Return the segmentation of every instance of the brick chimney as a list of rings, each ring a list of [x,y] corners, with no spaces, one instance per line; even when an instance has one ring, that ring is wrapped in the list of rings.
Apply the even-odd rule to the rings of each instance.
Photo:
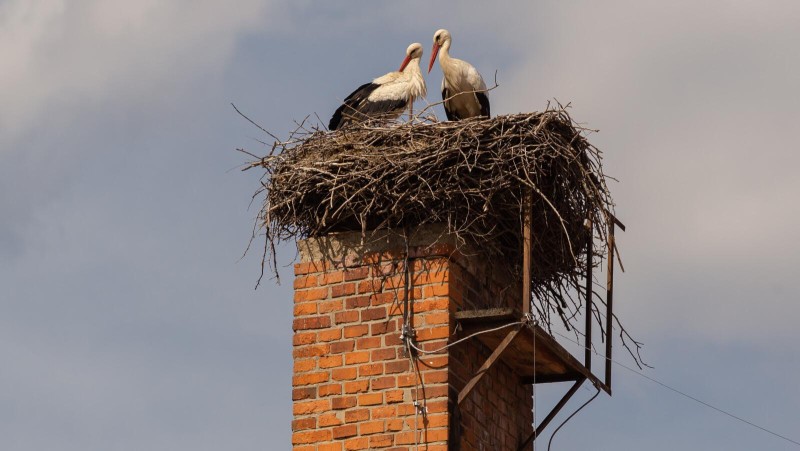
[[[362,233],[341,233],[299,242],[300,261],[295,265],[293,343],[294,360],[292,442],[294,451],[353,450],[373,449],[442,451],[451,450],[514,450],[532,433],[532,388],[519,382],[519,378],[503,361],[493,365],[458,405],[458,394],[493,352],[475,338],[469,339],[435,353],[409,352],[402,338],[406,294],[416,347],[429,351],[438,350],[464,336],[456,327],[455,313],[463,310],[520,306],[519,289],[492,272],[493,264],[455,251],[454,238],[444,235],[441,229],[429,228],[416,232],[408,241],[392,231],[362,244]]]

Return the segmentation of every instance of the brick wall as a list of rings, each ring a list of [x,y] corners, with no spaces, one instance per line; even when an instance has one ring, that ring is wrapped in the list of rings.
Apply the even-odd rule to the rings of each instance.
[[[455,406],[457,393],[491,352],[474,339],[433,354],[420,354],[412,360],[401,339],[405,285],[405,249],[395,238],[368,245],[360,244],[360,234],[342,234],[300,243],[301,261],[295,267],[293,412],[292,443],[295,451],[383,449],[398,450],[429,450],[516,449],[516,444],[531,432],[531,387],[521,385],[511,371],[502,364],[496,364],[459,408]],[[425,245],[441,237],[435,233],[421,236],[411,248],[409,300],[416,341],[423,350],[438,349],[455,339],[453,313],[458,309],[513,304],[515,291],[495,282],[478,263],[456,254],[448,244]]]

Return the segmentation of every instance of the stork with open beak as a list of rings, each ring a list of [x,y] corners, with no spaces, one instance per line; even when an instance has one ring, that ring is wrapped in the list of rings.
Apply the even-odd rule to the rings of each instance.
[[[426,95],[426,86],[420,67],[420,61],[424,50],[420,43],[413,43],[406,49],[406,56],[398,71],[388,73],[360,86],[347,97],[339,108],[334,113],[329,124],[329,130],[336,130],[349,123],[362,121],[372,118],[384,118],[388,120],[395,119],[401,115],[407,108],[411,109],[416,98]]]
[[[434,35],[432,52],[428,72],[432,69],[435,60],[438,55],[443,75],[442,86],[442,97],[444,101],[444,107],[448,120],[454,121],[479,116],[490,117],[490,107],[486,85],[480,74],[472,65],[465,61],[450,57],[449,52],[451,44],[451,35],[446,29],[439,29]]]

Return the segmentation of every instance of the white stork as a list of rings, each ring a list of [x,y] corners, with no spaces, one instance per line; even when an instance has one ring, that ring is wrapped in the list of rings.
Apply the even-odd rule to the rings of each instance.
[[[432,68],[435,60],[438,55],[441,68],[443,73],[442,88],[442,97],[444,101],[444,107],[448,120],[454,121],[477,116],[490,117],[490,107],[486,85],[480,74],[472,65],[465,61],[450,57],[449,52],[451,44],[451,35],[446,29],[440,29],[434,33],[432,54],[429,66],[428,73]]]
[[[420,60],[424,50],[420,43],[413,43],[406,49],[406,56],[398,71],[391,72],[359,87],[346,98],[343,103],[334,113],[329,124],[329,130],[335,130],[351,122],[364,120],[375,117],[394,119],[401,115],[406,108],[412,108],[414,100],[418,97],[426,95],[426,86],[420,67]]]

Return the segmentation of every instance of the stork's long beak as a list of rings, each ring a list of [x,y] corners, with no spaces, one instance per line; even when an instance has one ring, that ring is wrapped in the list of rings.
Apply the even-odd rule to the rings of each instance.
[[[432,68],[436,58],[438,54],[438,51],[440,47],[437,43],[434,43],[432,50],[432,53],[429,65],[428,72],[430,72]]]
[[[407,55],[401,65],[399,69],[399,72],[402,72],[411,60],[411,56],[409,55]]]

